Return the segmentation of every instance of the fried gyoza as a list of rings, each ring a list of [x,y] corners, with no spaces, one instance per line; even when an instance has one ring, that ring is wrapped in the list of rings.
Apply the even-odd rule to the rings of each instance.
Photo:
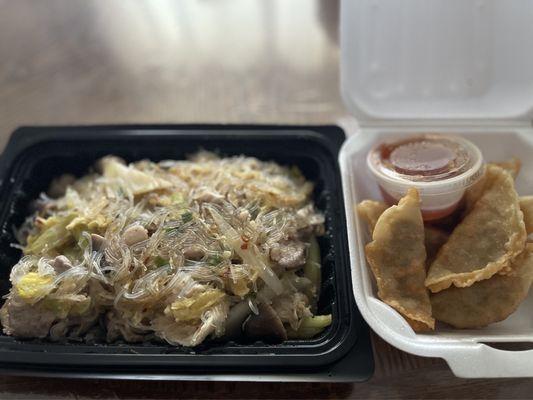
[[[477,201],[481,197],[488,186],[489,181],[487,178],[486,172],[476,183],[466,190],[464,198],[465,204],[465,213],[470,212]],[[514,157],[506,161],[489,163],[488,166],[493,165],[500,167],[510,173],[513,179],[516,179],[521,168],[521,162],[518,158]]]
[[[522,196],[519,200],[520,208],[523,213],[523,216],[525,227],[527,234],[533,233],[533,196]]]
[[[424,285],[426,252],[424,245],[424,227],[420,207],[420,201],[417,189],[409,189],[407,195],[400,200],[398,205],[387,208],[379,218],[373,232],[373,241],[365,247],[366,257],[377,282],[379,298],[402,314],[415,330],[421,330],[434,329],[434,320],[431,316],[431,307],[428,292]]]
[[[512,262],[511,271],[506,275],[497,274],[489,279],[476,282],[472,286],[464,288],[453,287],[431,295],[431,301],[434,317],[438,320],[449,324],[457,328],[479,328],[503,320],[515,311],[527,295],[533,278],[533,244],[528,244],[525,251]]]
[[[482,196],[475,204],[472,210],[454,230],[448,241],[440,250],[435,260],[430,267],[426,281],[426,286],[433,292],[438,292],[447,288],[452,284],[459,287],[467,287],[478,281],[489,278],[499,272],[506,272],[512,259],[522,252],[525,245],[526,233],[522,213],[519,206],[518,197],[514,187],[514,182],[510,173],[495,165],[488,165],[486,173],[487,186]]]
[[[514,157],[506,161],[498,162],[494,162],[490,164],[492,164],[500,167],[504,169],[510,173],[514,180],[515,179],[516,179],[520,171],[521,167],[521,163],[520,159]]]
[[[389,207],[386,203],[378,201],[370,200],[364,200],[355,207],[360,218],[362,218],[366,222],[370,233],[374,232],[374,228],[379,218],[385,210]]]
[[[449,235],[446,231],[437,227],[428,225],[424,227],[425,239],[425,246],[427,255],[426,264],[427,266],[432,262],[438,251],[448,239]],[[364,200],[355,207],[360,218],[361,218],[367,223],[370,233],[372,233],[378,219],[381,215],[389,206],[383,202],[371,200]]]

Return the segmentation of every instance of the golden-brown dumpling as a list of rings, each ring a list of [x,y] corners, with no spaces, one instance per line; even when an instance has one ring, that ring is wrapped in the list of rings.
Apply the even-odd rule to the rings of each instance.
[[[513,178],[510,173],[495,165],[488,165],[486,173],[487,185],[483,195],[475,204],[472,210],[454,230],[447,243],[443,245],[436,258],[430,267],[426,281],[426,285],[433,293],[447,288],[452,284],[458,287],[467,287],[478,281],[489,278],[499,272],[506,272],[512,259],[522,252],[525,246],[526,234],[522,213],[519,206],[518,196],[515,190]]]
[[[428,225],[424,227],[426,255],[427,254],[426,264],[427,266],[431,263],[441,247],[448,239],[449,235],[447,232],[440,228]],[[389,206],[383,202],[371,200],[364,200],[355,207],[360,218],[366,222],[370,233],[372,234],[377,221],[381,215]]]
[[[515,179],[516,179],[520,171],[521,167],[521,160],[515,157],[512,157],[512,158],[506,161],[496,162],[490,163],[492,164],[500,167],[510,173],[514,180]]]
[[[359,216],[367,223],[370,233],[372,233],[377,222],[382,213],[389,207],[386,203],[378,201],[372,200],[364,200],[356,206],[356,210]]]
[[[489,181],[487,178],[486,172],[475,184],[466,190],[464,198],[465,204],[465,209],[467,214],[471,210],[477,201],[481,197],[488,186]],[[519,158],[514,157],[506,161],[489,163],[488,166],[496,166],[500,167],[510,173],[514,180],[520,172],[521,166],[521,162]]]
[[[506,275],[497,274],[489,279],[476,282],[472,286],[464,288],[453,287],[431,295],[431,301],[434,317],[438,320],[449,324],[457,328],[479,328],[503,320],[515,311],[527,295],[533,278],[533,247],[529,243],[527,249],[512,262],[511,271]]]
[[[407,195],[400,200],[398,206],[393,206],[384,211],[379,218],[373,231],[373,241],[367,245],[365,249],[367,260],[376,279],[379,298],[402,314],[415,330],[421,330],[434,329],[434,320],[431,316],[431,307],[428,292],[424,285],[426,253],[424,243],[424,227],[420,207],[420,199],[416,189],[409,189]]]

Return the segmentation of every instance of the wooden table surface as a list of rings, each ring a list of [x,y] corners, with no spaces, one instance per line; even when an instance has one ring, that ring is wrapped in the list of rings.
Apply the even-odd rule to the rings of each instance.
[[[268,1],[254,0],[165,0],[143,1],[109,0],[0,0],[0,147],[4,145],[11,131],[20,125],[51,124],[156,123],[333,123],[347,114],[339,94],[338,70],[339,54],[337,35],[338,23],[338,5],[337,1],[285,0]],[[386,397],[431,398],[523,398],[533,396],[533,380],[523,379],[501,380],[464,380],[455,378],[442,360],[415,357],[395,349],[373,336],[376,370],[374,377],[365,384],[273,384],[194,382],[138,382],[44,379],[0,377],[0,399],[27,398],[89,399],[198,397],[207,398],[382,398]]]

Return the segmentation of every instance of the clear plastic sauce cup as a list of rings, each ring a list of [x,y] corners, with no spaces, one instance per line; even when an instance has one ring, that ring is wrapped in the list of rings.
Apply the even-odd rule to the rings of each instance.
[[[421,202],[421,210],[425,221],[440,219],[452,213],[458,206],[466,189],[478,181],[485,171],[481,151],[471,142],[461,137],[432,134],[425,134],[382,142],[373,147],[368,154],[367,163],[370,170],[376,179],[379,185],[385,200],[390,204],[394,204],[406,194],[408,188],[414,187],[420,192]]]

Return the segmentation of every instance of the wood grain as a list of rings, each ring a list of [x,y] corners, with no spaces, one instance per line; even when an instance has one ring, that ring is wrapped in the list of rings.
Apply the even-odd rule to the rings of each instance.
[[[331,123],[346,115],[339,93],[337,28],[338,24],[338,1],[285,0],[269,1],[253,0],[139,1],[109,0],[0,0],[0,147],[4,145],[11,131],[21,125],[48,124],[143,123]],[[272,384],[193,382],[142,382],[74,380],[0,377],[0,398],[114,399],[130,398],[153,399],[188,398],[278,398],[282,399],[325,398],[523,398],[533,396],[533,380],[464,380],[455,378],[442,360],[415,357],[393,348],[374,335],[373,339],[376,362],[376,375],[365,384]]]

